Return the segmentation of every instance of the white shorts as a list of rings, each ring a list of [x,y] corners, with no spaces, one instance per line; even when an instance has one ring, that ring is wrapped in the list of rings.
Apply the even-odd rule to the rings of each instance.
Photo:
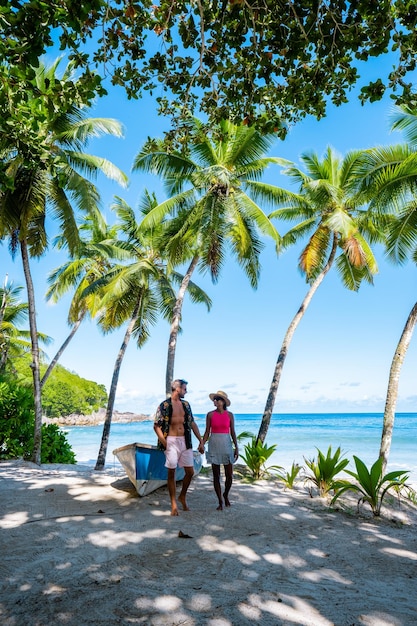
[[[165,452],[166,461],[164,466],[170,469],[176,469],[177,465],[180,467],[194,467],[194,457],[192,448],[188,449],[186,448],[185,439],[183,436],[178,437],[176,436],[167,436],[166,442],[167,446]]]

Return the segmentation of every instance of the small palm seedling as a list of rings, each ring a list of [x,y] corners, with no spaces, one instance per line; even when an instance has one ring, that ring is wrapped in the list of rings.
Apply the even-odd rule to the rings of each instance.
[[[250,439],[254,438],[255,435],[252,432],[248,431],[244,431],[238,434],[237,435],[237,440],[239,443],[245,439]]]
[[[270,466],[266,467],[266,462],[275,451],[278,446],[275,444],[268,446],[264,443],[260,441],[256,442],[256,437],[252,437],[251,441],[244,446],[244,453],[241,457],[251,473],[251,477],[253,480],[257,480],[267,476],[271,473],[272,470],[282,470],[283,468],[279,466]]]
[[[276,476],[278,480],[284,483],[286,488],[293,489],[294,487],[294,483],[301,469],[300,465],[294,462],[293,461],[290,471],[282,471],[278,472]]]
[[[331,446],[329,446],[326,457],[317,447],[318,453],[317,460],[309,460],[305,459],[305,463],[312,473],[306,478],[318,487],[320,497],[323,497],[327,495],[330,490],[334,489],[335,477],[338,474],[348,465],[349,461],[350,460],[341,458],[342,454],[339,446],[333,456]]]
[[[406,495],[407,499],[415,505],[417,505],[417,491],[408,485],[405,485],[406,489]]]
[[[356,467],[356,472],[346,470],[346,472],[354,478],[356,482],[343,481],[339,481],[335,484],[336,492],[331,502],[332,505],[341,495],[347,491],[354,491],[360,493],[361,496],[358,501],[358,512],[361,503],[366,502],[370,505],[374,516],[380,516],[382,503],[385,496],[390,489],[395,489],[398,493],[405,485],[408,475],[408,471],[392,471],[382,476],[382,459],[381,457],[374,463],[369,471],[365,464],[358,457],[353,456]]]

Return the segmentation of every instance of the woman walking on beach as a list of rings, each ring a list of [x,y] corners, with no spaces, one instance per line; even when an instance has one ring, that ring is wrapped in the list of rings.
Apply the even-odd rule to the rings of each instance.
[[[213,484],[219,503],[217,510],[223,510],[223,498],[226,507],[230,506],[229,494],[233,478],[233,464],[237,459],[239,455],[237,441],[234,424],[234,415],[226,409],[230,405],[230,401],[225,391],[219,391],[216,393],[209,394],[210,399],[214,402],[215,410],[208,412],[206,418],[206,428],[203,438],[203,446],[208,440],[208,450],[206,454],[206,459],[212,465],[213,479]],[[225,477],[225,488],[222,499],[222,494],[220,480],[220,466],[222,463],[224,467]],[[232,440],[234,445],[233,451]]]

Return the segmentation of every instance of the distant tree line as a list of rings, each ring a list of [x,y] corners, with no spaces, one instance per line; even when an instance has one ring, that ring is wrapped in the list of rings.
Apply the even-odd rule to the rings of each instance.
[[[49,380],[45,385],[43,392],[43,402],[42,406],[45,415],[49,417],[56,417],[65,416],[74,413],[88,415],[97,410],[105,406],[107,401],[107,394],[105,386],[82,378],[76,374],[68,371],[64,367],[57,365]]]
[[[69,415],[74,413],[88,415],[105,406],[107,401],[107,394],[105,386],[89,380],[84,379],[74,372],[71,372],[61,365],[57,364],[51,374],[44,386],[42,392],[42,404],[43,414],[48,417],[60,417]],[[18,361],[17,370],[22,376],[23,371],[28,371],[29,358]],[[27,380],[20,378],[27,386],[31,386],[31,379],[27,378]],[[46,370],[46,365],[41,365],[41,374]]]
[[[9,367],[0,371],[0,459],[21,458],[28,460],[32,457],[34,441],[33,437],[35,417],[31,377],[27,377],[30,361],[30,355],[24,355],[14,361],[13,367]],[[107,394],[104,386],[85,379],[57,364],[43,390],[43,414],[50,417],[65,416],[74,413],[89,414],[106,405]],[[41,463],[76,463],[76,458],[66,434],[55,424],[41,424],[42,440]],[[40,370],[45,370],[47,365],[43,365]]]

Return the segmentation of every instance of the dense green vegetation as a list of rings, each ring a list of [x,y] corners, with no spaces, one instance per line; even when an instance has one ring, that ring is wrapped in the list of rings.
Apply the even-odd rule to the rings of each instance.
[[[32,457],[34,441],[33,434],[35,421],[33,395],[31,388],[19,382],[15,378],[2,374],[0,378],[0,459],[22,458],[27,460]],[[43,425],[41,431],[43,443],[41,454],[41,463],[75,463],[75,456],[64,432],[55,424]]]
[[[74,373],[70,372],[61,366],[57,365],[44,387],[42,394],[42,405],[45,415],[51,417],[65,416],[74,413],[84,414],[87,415],[105,406],[107,399],[107,393],[105,387],[94,382],[82,378]]]
[[[0,374],[0,459],[19,458],[30,460],[33,453],[35,422],[33,392],[31,384],[30,356],[25,354],[15,361],[13,368]],[[43,389],[43,404],[44,414],[50,417],[57,417],[77,413],[88,414],[104,406],[107,400],[107,394],[104,386],[85,379],[57,364]],[[63,431],[55,424],[42,424],[41,429],[42,446],[41,451],[41,463],[75,463],[75,455]],[[40,370],[45,371],[47,366],[43,365]]]
[[[0,458],[28,457],[30,448],[33,443],[33,422],[34,418],[33,405],[33,396],[31,389],[10,379],[2,375],[0,379]]]
[[[133,0],[128,2],[92,0],[85,4],[74,0],[32,0],[28,2],[0,2],[0,57],[13,66],[11,74],[5,67],[0,69],[3,84],[11,87],[2,94],[1,109],[14,117],[13,111],[24,102],[27,112],[13,128],[17,140],[31,145],[31,149],[39,151],[39,130],[32,112],[33,93],[27,90],[26,67],[35,66],[40,56],[59,41],[60,50],[66,50],[74,59],[83,78],[78,84],[52,85],[64,105],[76,95],[84,103],[90,103],[95,94],[105,95],[108,76],[113,84],[124,88],[129,98],[139,98],[145,91],[155,95],[155,103],[161,113],[178,120],[172,127],[172,137],[178,138],[186,128],[190,113],[201,110],[211,119],[229,118],[236,122],[256,123],[264,129],[274,130],[284,137],[289,125],[308,115],[323,117],[330,102],[339,105],[347,101],[350,90],[359,82],[361,100],[377,101],[389,89],[398,104],[413,101],[413,90],[408,77],[416,66],[415,51],[417,47],[417,11],[415,2],[408,0],[382,0],[376,3],[339,0],[319,3],[308,0],[264,0],[260,3],[240,0],[201,2],[162,0],[156,3]],[[392,55],[381,67],[380,75],[370,82],[361,81],[361,63],[388,53]]]
[[[105,386],[85,379],[57,364],[51,374],[42,391],[42,406],[44,415],[50,417],[57,417],[69,415],[75,413],[88,415],[106,405],[107,395]],[[16,363],[16,370],[24,384],[29,385],[31,373],[29,367],[30,359],[28,355]],[[41,365],[41,374],[46,370],[46,365]]]

